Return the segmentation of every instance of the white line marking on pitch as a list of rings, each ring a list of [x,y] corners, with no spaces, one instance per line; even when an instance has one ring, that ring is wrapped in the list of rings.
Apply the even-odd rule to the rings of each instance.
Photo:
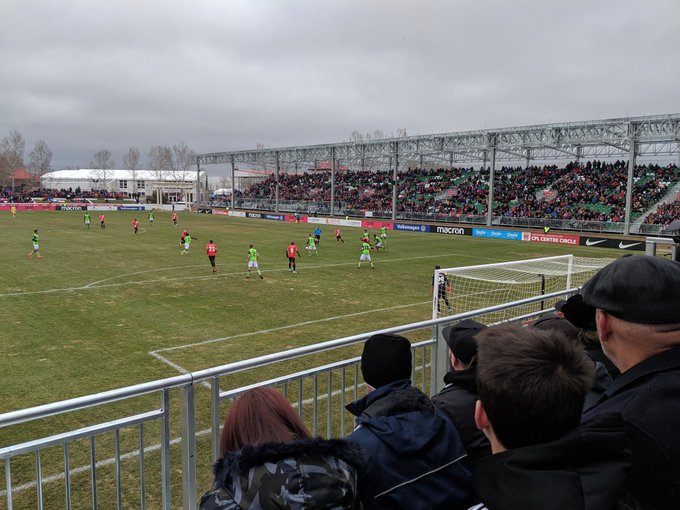
[[[228,340],[238,338],[268,333],[303,326],[345,318],[358,316],[377,312],[394,310],[427,304],[431,304],[431,300],[427,301],[370,310],[366,310],[359,312],[313,320],[303,322],[274,328],[224,337],[202,341],[194,343],[177,346],[169,347],[152,351],[154,353],[165,352],[187,348]]]

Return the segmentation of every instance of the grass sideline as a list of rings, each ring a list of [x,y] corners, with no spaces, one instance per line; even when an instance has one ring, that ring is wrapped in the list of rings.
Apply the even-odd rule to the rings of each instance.
[[[152,226],[143,212],[107,212],[107,229],[100,230],[96,212],[91,213],[93,225],[86,231],[82,212],[19,212],[14,219],[9,212],[0,216],[5,251],[0,268],[0,302],[4,318],[0,336],[0,413],[177,375],[179,369],[191,371],[335,338],[431,318],[431,279],[434,266],[451,267],[572,253],[592,257],[617,257],[613,250],[404,232],[388,232],[387,251],[373,254],[376,270],[364,265],[358,270],[360,228],[343,228],[345,244],[336,244],[331,226],[324,226],[319,256],[308,256],[303,245],[315,226],[179,212],[179,226],[172,225],[170,212],[157,212]],[[150,399],[135,401],[52,418],[48,425],[32,423],[0,431],[0,447],[61,430],[69,430],[109,417],[148,409]],[[197,437],[199,493],[210,485],[209,436]],[[223,390],[282,374],[283,367],[274,367],[265,374],[239,373],[221,380]],[[264,279],[245,277],[247,248],[251,242],[258,248]],[[60,476],[64,469],[59,449],[43,453],[44,476]],[[35,478],[34,460],[26,458],[13,461],[12,473],[29,485]],[[98,469],[98,485],[104,499],[115,484],[114,466],[108,465]],[[292,239],[302,249],[297,274],[288,273],[285,249]],[[206,421],[209,407],[208,392],[201,388],[196,391],[198,431]],[[135,506],[135,462],[126,465],[125,497]],[[188,256],[180,256],[179,237],[185,226],[197,238]],[[88,464],[87,444],[71,446],[72,467]],[[218,244],[217,273],[212,273],[204,248],[211,238]],[[63,502],[59,484],[47,484],[45,499],[59,508]],[[42,259],[29,258],[33,228],[39,228]],[[134,429],[120,434],[124,452],[132,452],[138,439]],[[113,450],[112,437],[97,438],[97,453],[109,459]],[[296,369],[325,362],[323,354],[307,361],[294,360],[286,367]],[[15,496],[29,508],[35,500],[35,489],[26,489]],[[156,444],[160,431],[151,426],[145,433],[147,444]],[[130,223],[136,216],[141,222],[140,234],[135,238]],[[157,507],[158,487],[153,487],[148,505]],[[73,486],[87,486],[87,475],[79,475]],[[177,480],[173,480],[173,500],[178,497]],[[87,507],[87,490],[78,492]],[[161,362],[152,352],[160,353],[169,363]],[[147,454],[152,465],[157,452]]]

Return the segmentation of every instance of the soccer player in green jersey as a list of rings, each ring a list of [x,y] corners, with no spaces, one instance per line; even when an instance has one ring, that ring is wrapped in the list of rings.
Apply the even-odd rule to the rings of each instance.
[[[367,241],[362,243],[360,259],[357,268],[360,268],[363,261],[367,261],[370,263],[372,270],[374,267],[371,257],[370,253],[373,249]]]
[[[184,238],[184,249],[181,253],[181,255],[183,255],[188,254],[192,240],[197,240],[197,238],[193,238],[187,233]]]
[[[251,268],[255,268],[260,278],[263,279],[263,276],[260,271],[258,265],[258,253],[256,249],[250,243],[247,257],[248,267],[246,277],[250,279]]]
[[[316,244],[316,240],[313,234],[309,234],[307,241],[307,244],[306,248],[308,251],[308,255],[310,255],[314,252],[318,257],[318,253]]]
[[[86,227],[87,231],[88,230],[90,229],[91,221],[90,213],[86,211],[84,214],[84,223]]]
[[[32,258],[32,254],[36,254],[38,259],[42,259],[43,258],[40,254],[39,247],[39,240],[38,229],[35,229],[32,238],[33,250],[28,256]]]
[[[148,215],[148,220],[150,224],[153,224],[154,222],[154,215],[153,210],[150,209]]]

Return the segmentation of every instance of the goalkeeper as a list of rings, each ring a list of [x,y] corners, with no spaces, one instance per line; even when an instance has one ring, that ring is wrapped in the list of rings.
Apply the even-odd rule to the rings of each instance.
[[[450,314],[452,311],[448,298],[448,294],[450,293],[451,289],[450,283],[447,276],[440,272],[438,276],[436,276],[436,270],[442,269],[440,265],[435,265],[435,273],[433,273],[432,281],[433,291],[435,284],[435,276],[437,279],[436,285],[437,287],[437,303],[438,313],[442,312],[441,311],[441,305],[442,301],[446,304],[446,309]]]

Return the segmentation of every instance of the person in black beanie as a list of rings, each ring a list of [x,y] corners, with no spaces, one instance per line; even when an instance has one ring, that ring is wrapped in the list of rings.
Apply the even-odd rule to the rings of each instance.
[[[412,358],[410,342],[402,336],[383,334],[370,337],[365,343],[361,359],[361,372],[370,391],[366,396],[348,405],[347,409],[357,417],[355,430],[346,439],[361,446],[368,459],[360,471],[359,494],[365,509],[407,508],[411,510],[452,509],[467,509],[472,498],[470,473],[464,463],[466,454],[457,430],[445,414],[434,406],[428,396],[411,385]]]
[[[481,430],[477,428],[474,419],[474,415],[477,398],[477,347],[476,334],[486,329],[486,325],[470,319],[466,319],[443,330],[443,336],[449,348],[451,370],[444,375],[445,386],[440,393],[432,397],[432,402],[447,414],[458,430],[468,455],[467,462],[469,467],[473,469],[478,460],[491,454],[491,448],[488,440]]]

